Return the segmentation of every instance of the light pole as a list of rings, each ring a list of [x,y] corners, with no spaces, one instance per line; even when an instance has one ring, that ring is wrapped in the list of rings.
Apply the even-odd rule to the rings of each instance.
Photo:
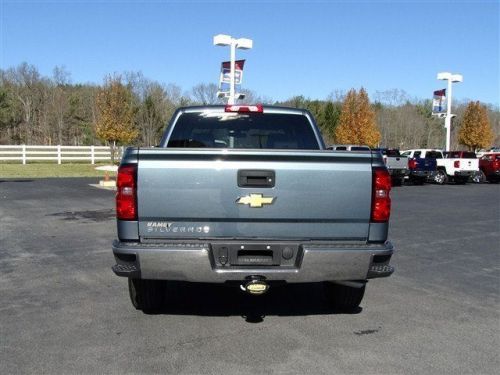
[[[459,74],[454,74],[447,72],[442,72],[437,74],[437,80],[447,80],[448,84],[446,96],[447,96],[447,111],[445,120],[446,136],[446,147],[445,151],[449,151],[450,147],[451,124],[451,120],[454,115],[451,114],[451,106],[452,100],[451,102],[452,92],[452,83],[459,82],[463,82],[463,76]]]
[[[230,46],[230,88],[228,100],[228,104],[234,104],[235,100],[235,71],[236,49],[251,49],[253,46],[253,40],[245,38],[240,38],[236,39],[228,35],[219,34],[213,37],[213,44],[219,46]]]

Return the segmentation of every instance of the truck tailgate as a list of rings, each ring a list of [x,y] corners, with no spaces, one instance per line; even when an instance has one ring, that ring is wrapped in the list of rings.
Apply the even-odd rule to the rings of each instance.
[[[397,157],[384,157],[385,161],[385,163],[388,169],[408,169],[408,157],[399,156]]]
[[[138,156],[138,172],[137,181],[139,233],[142,239],[218,238],[321,239],[348,239],[365,240],[368,236],[371,205],[372,157],[370,152],[346,153],[337,153],[329,151],[283,151],[172,149],[140,149]],[[241,183],[241,177],[252,174],[268,176],[272,181],[267,187],[264,180],[257,180],[257,186],[250,186]],[[249,180],[250,185],[256,182]]]
[[[460,170],[467,171],[477,171],[479,167],[479,163],[478,159],[462,158],[456,160],[459,160]]]

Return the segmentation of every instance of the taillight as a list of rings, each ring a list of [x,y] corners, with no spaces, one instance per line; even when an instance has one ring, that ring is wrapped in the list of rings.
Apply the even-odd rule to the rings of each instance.
[[[116,207],[116,211],[117,219],[124,220],[137,220],[137,165],[121,165],[118,170],[117,180]]]
[[[417,161],[414,159],[410,159],[408,163],[409,167],[409,169],[413,169],[412,170],[417,168]]]
[[[458,160],[454,161],[454,168],[460,168],[460,162],[461,161]]]
[[[226,105],[225,108],[225,112],[232,112],[245,113],[250,112],[259,113],[263,113],[263,108],[262,104],[258,104],[256,105]]]
[[[390,216],[391,202],[390,196],[391,184],[391,177],[386,168],[376,168],[373,170],[372,193],[371,222],[387,222]]]

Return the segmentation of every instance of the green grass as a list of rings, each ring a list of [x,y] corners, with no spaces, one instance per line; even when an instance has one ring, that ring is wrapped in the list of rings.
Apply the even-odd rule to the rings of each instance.
[[[0,165],[0,178],[44,178],[75,177],[103,177],[106,172],[100,171],[96,171],[95,168],[100,165],[110,165],[108,164],[97,164],[95,165],[79,163],[66,163],[59,165],[56,163],[29,163],[25,165],[20,164],[2,163]],[[110,172],[110,177],[114,177],[114,173]]]

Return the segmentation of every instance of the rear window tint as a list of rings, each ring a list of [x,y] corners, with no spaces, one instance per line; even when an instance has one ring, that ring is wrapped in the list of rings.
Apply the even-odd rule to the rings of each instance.
[[[401,156],[399,150],[388,149],[386,152],[386,155],[389,157],[396,157]]]
[[[178,119],[173,128],[167,147],[172,148],[233,148],[256,149],[297,149],[316,150],[320,149],[311,124],[305,115],[264,113],[250,114],[215,112],[206,112],[184,113]]]
[[[432,151],[428,151],[426,154],[426,158],[442,159],[442,154],[440,152]]]
[[[462,154],[462,158],[472,159],[476,159],[476,154],[473,152],[463,152]]]
[[[354,146],[352,146],[350,150],[353,151],[370,151],[370,148],[366,147]]]

